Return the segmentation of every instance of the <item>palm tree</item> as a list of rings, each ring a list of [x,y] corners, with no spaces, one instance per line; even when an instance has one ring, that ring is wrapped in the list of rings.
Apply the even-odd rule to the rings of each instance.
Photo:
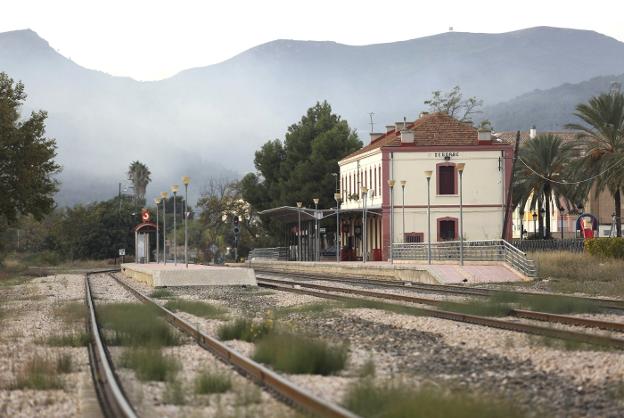
[[[576,110],[574,114],[584,122],[583,124],[568,124],[565,128],[578,130],[579,144],[584,153],[579,163],[579,170],[596,177],[592,183],[596,186],[595,191],[597,195],[606,188],[613,196],[615,207],[616,226],[617,236],[622,237],[621,224],[621,190],[624,185],[624,172],[619,164],[624,160],[624,95],[620,92],[615,90],[610,93],[606,93],[593,97],[586,103],[577,105]]]
[[[150,176],[151,172],[146,165],[138,161],[135,161],[130,164],[128,172],[128,178],[133,184],[135,192],[135,196],[137,200],[143,201],[145,197],[146,189],[147,186],[151,180]]]
[[[529,202],[529,209],[535,211],[540,214],[540,233],[542,229],[542,220],[540,208],[545,205],[545,236],[550,237],[550,214],[551,202],[555,202],[557,209],[562,202],[570,209],[573,198],[573,188],[568,184],[570,176],[568,168],[573,155],[573,144],[565,143],[558,137],[552,134],[542,134],[523,143],[519,151],[519,161],[516,166],[516,172],[514,176],[513,195],[514,206],[519,206],[522,210]]]

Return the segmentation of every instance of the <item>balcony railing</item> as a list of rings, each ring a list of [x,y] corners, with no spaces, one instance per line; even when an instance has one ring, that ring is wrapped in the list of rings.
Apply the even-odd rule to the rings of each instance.
[[[526,254],[505,240],[487,240],[483,241],[464,241],[463,246],[464,246],[463,257],[464,261],[501,261],[528,277],[536,277],[537,273],[534,261],[529,259]],[[393,260],[428,260],[428,243],[395,243],[393,246]],[[456,262],[460,262],[460,241],[444,241],[440,242],[431,243],[431,259],[437,261]]]

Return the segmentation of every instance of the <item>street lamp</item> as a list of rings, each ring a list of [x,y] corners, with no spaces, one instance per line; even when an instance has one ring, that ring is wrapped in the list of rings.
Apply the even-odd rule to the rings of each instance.
[[[535,211],[533,211],[532,216],[534,227],[534,237],[537,238],[537,230],[536,223],[538,215],[537,214]]]
[[[165,266],[167,262],[166,251],[166,204],[168,197],[168,192],[161,192],[161,196],[163,204],[163,259]]]
[[[405,191],[406,181],[401,179],[400,183],[402,188],[402,242],[405,242]]]
[[[428,258],[428,264],[431,264],[431,222],[430,187],[430,182],[432,175],[432,170],[427,170],[424,172],[427,180],[427,225],[428,230],[427,234],[428,244],[428,250],[427,254]]]
[[[296,203],[298,210],[298,259],[300,262],[302,258],[301,237],[301,211],[302,203],[303,202],[300,201],[296,202]]]
[[[365,264],[367,257],[367,249],[368,245],[367,240],[367,215],[366,211],[367,199],[368,188],[365,186],[361,186],[363,202],[362,226],[362,260]]]
[[[563,217],[565,210],[563,206],[561,206],[560,208],[559,206],[560,214],[560,228],[561,240],[565,239],[564,238],[564,234],[563,227],[564,229],[563,222]]]
[[[174,214],[173,218],[174,224],[173,247],[174,263],[177,267],[177,236],[176,238],[177,232],[177,224],[176,217],[177,219],[176,201],[177,193],[179,190],[179,185],[175,184],[171,186],[171,191],[173,195],[173,210]]]
[[[395,181],[391,178],[388,182],[388,186],[390,186],[390,261],[392,261],[392,250],[394,242],[394,187]]]
[[[337,204],[336,211],[336,220],[337,224],[336,229],[336,261],[340,263],[340,250],[341,246],[340,231],[340,219],[339,215],[340,211],[341,195],[338,191],[334,195],[335,200]]]
[[[157,246],[156,251],[156,261],[158,264],[160,260],[159,257],[159,252],[160,254],[159,247],[159,206],[161,199],[157,197],[158,198],[154,198],[154,202],[156,206],[156,242]]]
[[[314,212],[315,218],[315,261],[320,261],[320,239],[319,235],[318,214],[318,204],[320,200],[319,198],[313,198],[313,201],[315,205],[315,214]]]
[[[464,244],[463,221],[463,172],[465,167],[465,163],[458,163],[456,165],[459,175],[459,189],[460,211],[460,265],[464,266]]]
[[[524,211],[522,210],[519,211],[520,221],[520,240],[523,240],[523,234],[524,230],[523,225]]]
[[[188,236],[187,223],[187,219],[190,213],[187,209],[188,205],[188,187],[190,183],[190,176],[182,176],[182,180],[185,187],[184,213],[184,234],[185,238],[184,249],[184,256],[186,268],[188,269]]]

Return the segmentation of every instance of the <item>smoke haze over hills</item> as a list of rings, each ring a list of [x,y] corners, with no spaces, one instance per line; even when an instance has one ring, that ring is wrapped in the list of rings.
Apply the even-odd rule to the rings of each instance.
[[[483,117],[491,117],[497,130],[524,128],[538,114],[547,114],[548,103],[538,107],[526,98],[541,95],[535,89],[547,90],[565,83],[578,83],[599,76],[624,73],[624,43],[591,31],[540,27],[500,34],[448,33],[401,42],[364,46],[351,46],[328,42],[277,40],[248,50],[222,63],[188,70],[162,81],[140,82],[83,68],[59,54],[34,32],[28,30],[0,33],[0,70],[25,83],[28,95],[26,112],[40,108],[49,111],[48,134],[57,139],[60,164],[64,166],[61,191],[57,197],[60,204],[108,198],[117,193],[117,183],[123,180],[130,161],[141,160],[151,169],[153,182],[148,187],[148,198],[180,181],[182,174],[193,178],[192,191],[197,194],[208,177],[235,177],[253,169],[253,153],[267,140],[279,137],[316,101],[328,100],[333,109],[357,129],[363,142],[368,142],[369,112],[375,112],[376,130],[405,116],[413,120],[425,107],[422,102],[435,90],[448,90],[458,84],[466,94],[483,98],[489,107]],[[522,102],[524,110],[521,115],[509,110],[514,102],[497,105],[512,99]],[[546,125],[547,120],[533,122]]]

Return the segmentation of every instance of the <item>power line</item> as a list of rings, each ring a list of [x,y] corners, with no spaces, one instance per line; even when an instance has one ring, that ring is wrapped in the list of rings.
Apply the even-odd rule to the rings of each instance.
[[[554,180],[543,175],[539,173],[528,165],[522,158],[518,157],[518,158],[528,169],[541,178],[542,178],[553,183],[564,185],[577,185],[586,182],[590,181],[600,176],[624,161],[624,157],[609,167],[597,174],[586,179],[578,181],[573,182],[561,181]]]

